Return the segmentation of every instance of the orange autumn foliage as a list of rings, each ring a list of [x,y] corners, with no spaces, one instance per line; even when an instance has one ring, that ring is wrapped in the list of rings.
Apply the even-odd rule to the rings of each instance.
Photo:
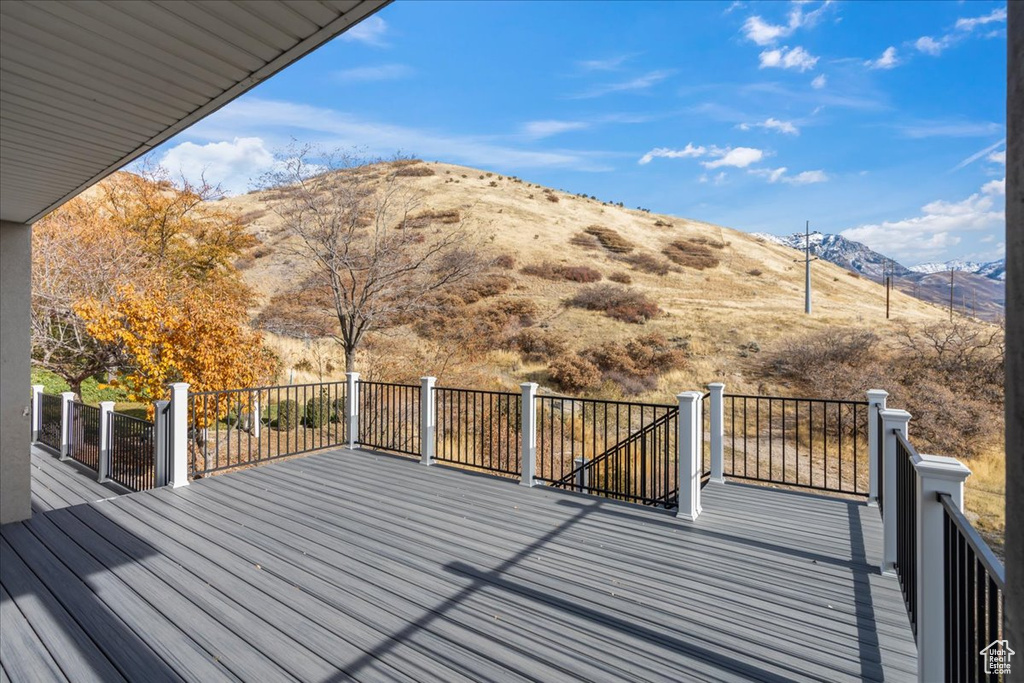
[[[113,300],[105,304],[93,299],[81,301],[75,310],[87,321],[87,332],[99,341],[116,345],[129,363],[119,382],[128,389],[130,400],[146,402],[166,397],[166,385],[173,382],[187,382],[192,392],[256,386],[272,379],[277,373],[277,360],[263,346],[262,337],[244,324],[246,309],[244,299],[201,288],[175,291],[172,284],[162,282],[145,290],[130,286],[119,287]]]

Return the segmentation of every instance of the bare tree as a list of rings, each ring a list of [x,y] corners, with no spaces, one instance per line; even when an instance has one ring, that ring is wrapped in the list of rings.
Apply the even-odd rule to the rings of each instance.
[[[116,367],[118,354],[115,346],[98,342],[86,331],[86,323],[75,311],[75,304],[85,298],[107,299],[112,296],[116,287],[129,281],[143,268],[142,249],[132,235],[114,230],[90,198],[78,197],[37,223],[33,228],[31,331],[33,364],[55,373],[69,383],[73,392],[80,395],[82,382],[95,374]]]
[[[384,330],[409,321],[441,306],[441,293],[454,284],[479,273],[484,265],[465,225],[424,225],[422,221],[409,221],[420,202],[419,195],[404,178],[410,165],[422,163],[406,159],[366,161],[346,152],[316,152],[309,146],[291,150],[280,159],[278,169],[260,178],[268,208],[282,219],[284,227],[294,238],[291,249],[311,266],[310,284],[322,287],[337,322],[336,340],[343,346],[347,371],[354,371],[357,353],[367,333]]]

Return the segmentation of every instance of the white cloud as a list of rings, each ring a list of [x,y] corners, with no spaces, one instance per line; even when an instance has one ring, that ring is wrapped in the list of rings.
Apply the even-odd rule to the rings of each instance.
[[[951,43],[949,36],[944,36],[937,40],[929,36],[924,36],[917,39],[914,44],[918,51],[933,56],[939,56]]]
[[[812,88],[817,89],[821,89],[825,87],[827,83],[827,78],[824,74],[820,74],[811,81]]]
[[[771,117],[762,122],[752,123],[742,123],[737,126],[740,130],[748,131],[752,128],[763,128],[769,130],[773,130],[782,133],[792,135],[799,135],[799,130],[793,122],[786,121],[782,121]]]
[[[1003,151],[993,152],[987,156],[987,160],[993,163],[1004,165],[1006,164],[1006,152],[1004,149]]]
[[[981,150],[971,155],[963,160],[950,170],[950,172],[956,171],[969,165],[981,158],[987,156],[987,158],[995,163],[1000,163],[999,155],[1003,156],[1000,162],[1005,164],[1005,152],[993,152],[999,147],[1005,145],[1006,139],[1004,138],[993,144],[988,146]]]
[[[585,129],[589,127],[588,122],[580,121],[543,120],[528,122],[523,126],[523,132],[529,137],[537,139],[548,137],[566,132]]]
[[[373,66],[356,67],[335,72],[334,76],[335,80],[342,83],[365,82],[371,82],[397,80],[410,76],[415,71],[410,67],[403,64],[385,64]]]
[[[889,45],[877,59],[873,60],[867,60],[864,65],[872,69],[882,69],[886,70],[891,69],[898,65],[900,62],[898,57],[896,48]]]
[[[760,149],[744,147],[737,147],[732,149],[722,150],[717,150],[714,154],[721,157],[713,161],[702,162],[703,166],[708,169],[713,169],[723,167],[730,167],[745,168],[752,164],[760,161],[764,156],[764,152]]]
[[[773,118],[769,118],[762,123],[756,125],[770,130],[774,130],[785,134],[794,135],[799,135],[799,129],[791,122],[783,121]]]
[[[708,169],[727,167],[745,168],[765,157],[763,150],[748,147],[722,148],[713,145],[708,147],[698,146],[688,143],[684,149],[656,148],[648,152],[639,159],[638,163],[642,165],[648,164],[655,158],[690,158],[711,157],[713,161],[704,161],[700,164]]]
[[[599,151],[553,149],[543,150],[520,148],[510,143],[503,144],[492,137],[455,134],[430,129],[400,126],[363,119],[335,109],[253,97],[235,101],[189,128],[187,135],[191,139],[218,143],[236,137],[261,137],[269,149],[284,147],[294,138],[330,149],[355,149],[368,156],[388,157],[400,151],[427,159],[444,159],[453,163],[508,169],[565,168],[592,172],[609,171],[608,153]]]
[[[376,47],[387,47],[388,43],[384,39],[385,34],[389,31],[387,23],[377,15],[373,15],[366,18],[355,26],[342,33],[340,37],[343,41],[352,42],[359,42]]]
[[[970,37],[977,27],[993,23],[1006,21],[1007,13],[1005,8],[998,8],[988,14],[979,17],[959,18],[955,24],[953,32],[943,35],[936,39],[931,36],[924,36],[916,40],[914,44],[918,51],[933,56],[939,56],[945,50]],[[1002,35],[1001,30],[987,32],[984,37],[988,38]]]
[[[749,16],[743,26],[743,31],[747,39],[761,46],[773,45],[779,38],[791,35],[795,27],[771,24],[766,22],[759,16]]]
[[[168,150],[158,162],[171,175],[183,175],[191,181],[196,182],[203,178],[213,184],[219,185],[226,194],[241,194],[249,189],[250,180],[271,168],[275,163],[274,155],[267,149],[262,139],[258,137],[235,138],[230,142],[216,142],[200,145],[190,142],[184,142]]]
[[[812,170],[810,171],[804,171],[792,177],[783,179],[782,181],[795,185],[811,184],[825,182],[829,179],[827,175],[823,170]]]
[[[960,243],[967,233],[971,233],[971,240],[977,239],[976,233],[1001,229],[1005,223],[1005,214],[1002,197],[1005,193],[1005,179],[986,183],[978,192],[959,202],[937,200],[923,206],[920,215],[900,220],[860,226],[842,231],[842,235],[894,256],[918,261],[926,260],[939,255],[945,250]]]
[[[801,47],[789,48],[785,46],[781,48],[762,51],[759,56],[760,62],[760,68],[771,68],[794,69],[801,72],[814,68],[819,58],[813,56]]]
[[[920,139],[934,137],[984,137],[1000,133],[1003,129],[1000,124],[993,122],[977,122],[957,120],[923,120],[896,126],[904,136],[914,139]]]
[[[788,171],[787,167],[780,167],[775,169],[751,169],[747,172],[753,175],[765,178],[768,182],[774,184],[780,182],[793,185],[804,185],[825,182],[829,179],[826,173],[821,170],[804,171],[792,176],[788,175]]]
[[[788,16],[786,25],[774,24],[768,22],[756,15],[748,17],[743,25],[742,30],[746,38],[760,46],[774,45],[779,39],[792,35],[798,28],[814,26],[828,6],[831,4],[831,0],[826,0],[816,9],[805,14],[804,7],[811,4],[805,0],[795,0]]]
[[[995,22],[1005,22],[1007,19],[1007,12],[1006,8],[997,8],[987,15],[970,18],[959,18],[954,27],[959,30],[970,31],[980,25],[984,25]]]
[[[655,70],[627,81],[598,85],[591,89],[575,95],[570,95],[569,99],[589,99],[620,92],[631,92],[645,90],[664,80],[674,73],[672,70]]]
[[[618,69],[629,58],[628,54],[604,59],[582,60],[576,63],[583,71],[613,71]]]
[[[641,165],[645,165],[651,162],[655,158],[694,158],[704,156],[708,150],[703,146],[694,146],[689,142],[684,149],[656,148],[644,154],[638,162]]]

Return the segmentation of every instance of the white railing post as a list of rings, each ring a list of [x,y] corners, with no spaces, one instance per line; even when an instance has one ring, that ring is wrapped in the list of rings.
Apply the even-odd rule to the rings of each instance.
[[[250,431],[254,438],[259,439],[262,425],[261,424],[261,408],[258,393],[252,401],[251,414],[252,415],[251,419],[253,420]],[[330,416],[330,408],[328,414]]]
[[[879,434],[878,417],[879,412],[886,409],[886,400],[889,392],[877,389],[873,389],[866,392],[868,403],[868,442],[869,464],[869,487],[868,506],[878,507],[878,500],[880,492],[879,488],[880,462],[879,453],[881,434]]]
[[[528,382],[520,385],[522,393],[521,406],[521,485],[533,487],[535,483],[536,451],[536,392],[539,385]]]
[[[435,433],[436,425],[435,396],[434,389],[437,378],[426,376],[421,378],[420,413],[420,463],[429,466],[434,464],[435,448]]]
[[[60,447],[60,459],[66,459],[69,457],[69,446],[71,434],[71,405],[77,395],[70,391],[61,393],[62,403],[62,411]]]
[[[724,383],[711,383],[707,385],[710,395],[710,481],[716,483],[724,483]]]
[[[963,483],[972,472],[955,458],[921,454],[914,457],[913,463],[917,473],[917,513],[916,526],[917,546],[916,550],[917,580],[916,612],[918,663],[918,680],[923,683],[946,680],[945,633],[945,511],[937,495],[948,494],[959,509],[963,509]]]
[[[347,384],[346,415],[349,449],[357,448],[358,442],[359,418],[358,410],[359,402],[359,378],[360,376],[358,372],[346,372]]]
[[[169,432],[169,401],[163,400],[154,401],[153,451],[154,463],[154,488],[168,485],[170,474],[168,470]]]
[[[188,395],[189,383],[174,383],[169,386],[171,390],[170,413],[170,424],[171,440],[170,485],[174,488],[188,485]]]
[[[702,393],[694,391],[680,393],[677,397],[679,404],[677,444],[678,488],[678,506],[676,516],[689,521],[695,521],[702,511],[700,496],[700,489],[702,472],[701,461],[702,443],[699,443]]]
[[[37,384],[32,386],[31,438],[33,443],[38,441],[39,434],[41,427],[41,401],[45,385]]]
[[[104,482],[109,479],[110,465],[110,441],[111,437],[110,428],[110,414],[113,412],[115,403],[112,401],[104,401],[99,404],[100,409],[99,442],[99,453],[97,473],[97,482]]]
[[[886,409],[879,412],[883,422],[882,438],[883,448],[883,527],[883,545],[882,572],[886,574],[894,574],[897,554],[897,515],[896,448],[897,438],[895,432],[899,431],[906,439],[908,435],[908,425],[912,415],[905,410]]]

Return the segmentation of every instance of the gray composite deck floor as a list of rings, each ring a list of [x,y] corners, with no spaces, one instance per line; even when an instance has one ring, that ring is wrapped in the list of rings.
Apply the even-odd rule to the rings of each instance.
[[[95,472],[73,461],[62,461],[55,455],[46,449],[32,445],[31,458],[32,479],[31,484],[31,505],[33,513],[44,512],[80,504],[98,501],[125,493],[127,489],[111,482],[102,484],[97,482]]]
[[[682,522],[670,513],[488,477],[380,454],[339,450],[197,481],[185,488],[154,490],[37,514],[29,521],[0,527],[0,660],[2,680],[231,680],[268,681],[647,680],[913,680],[916,652],[897,584],[877,571],[881,533],[876,510],[857,502],[738,484],[710,485],[704,489],[704,515],[695,523]]]

